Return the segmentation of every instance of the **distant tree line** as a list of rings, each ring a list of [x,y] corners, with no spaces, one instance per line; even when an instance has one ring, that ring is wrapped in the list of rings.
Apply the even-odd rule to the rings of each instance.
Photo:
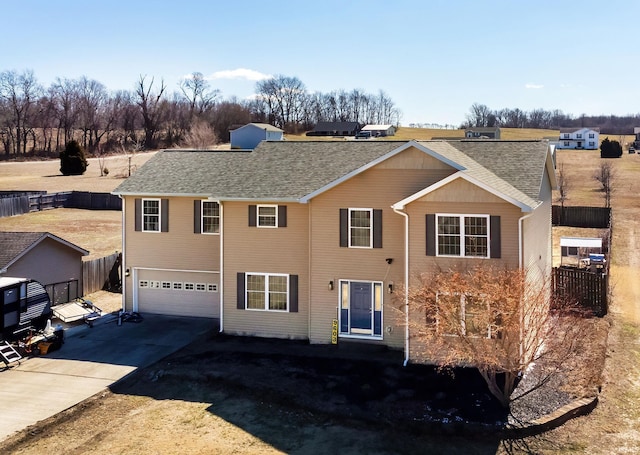
[[[529,111],[524,111],[517,108],[506,108],[498,110],[493,110],[482,104],[474,103],[471,107],[461,128],[474,127],[496,127],[519,128],[554,129],[577,127],[599,127],[602,134],[632,134],[634,127],[640,126],[640,114],[624,116],[604,115],[591,116],[583,115],[575,117],[560,110],[552,110],[536,109]]]
[[[229,141],[229,128],[252,122],[267,122],[290,132],[300,132],[311,129],[318,121],[354,121],[362,123],[387,123],[398,124],[400,114],[391,99],[383,92],[373,95],[355,89],[350,92],[342,90],[326,93],[309,93],[300,79],[280,75],[257,83],[255,97],[251,100],[221,99],[220,94],[201,73],[195,72],[183,79],[175,90],[170,91],[163,80],[141,75],[131,90],[110,91],[100,82],[83,76],[77,79],[58,78],[48,87],[41,86],[32,70],[0,72],[0,148],[5,155],[35,153],[56,154],[62,151],[70,141],[75,140],[90,154],[95,155],[111,151],[152,149],[163,147],[201,145]]]

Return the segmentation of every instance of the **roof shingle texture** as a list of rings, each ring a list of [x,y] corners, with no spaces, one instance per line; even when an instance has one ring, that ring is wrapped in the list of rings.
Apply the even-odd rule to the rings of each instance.
[[[33,244],[40,240],[47,233],[43,232],[0,232],[0,269],[4,268],[28,248]]]
[[[168,150],[159,152],[114,191],[118,194],[146,196],[157,195],[209,196],[221,199],[298,200],[393,152],[406,145],[408,141],[275,141],[262,143],[253,151],[200,151]],[[422,141],[417,143],[440,159],[456,163],[469,175],[526,204],[535,204],[539,194],[547,150],[547,142],[519,141],[474,141]]]

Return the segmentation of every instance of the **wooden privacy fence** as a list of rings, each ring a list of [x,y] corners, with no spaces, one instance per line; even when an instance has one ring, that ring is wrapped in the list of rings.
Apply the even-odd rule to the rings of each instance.
[[[83,262],[83,295],[89,294],[101,290],[113,290],[120,286],[120,275],[119,270],[121,255],[118,251],[111,255]]]
[[[560,267],[553,269],[552,279],[553,294],[559,302],[575,302],[581,307],[591,310],[595,316],[601,317],[607,314],[608,310],[608,274],[604,273],[592,272],[588,270],[572,268],[566,268]]]
[[[576,206],[565,207],[554,205],[552,207],[552,224],[555,226],[566,226],[588,228],[609,228],[611,223],[611,208],[596,207]]]
[[[29,196],[24,196],[10,197],[6,197],[0,198],[0,217],[6,217],[18,215],[30,212],[30,201]]]
[[[43,192],[4,194],[0,194],[0,217],[12,216],[32,212],[56,208],[73,208],[95,210],[115,210],[120,211],[122,208],[122,201],[118,196],[108,193],[98,193],[78,191],[71,191],[47,194],[49,193]]]

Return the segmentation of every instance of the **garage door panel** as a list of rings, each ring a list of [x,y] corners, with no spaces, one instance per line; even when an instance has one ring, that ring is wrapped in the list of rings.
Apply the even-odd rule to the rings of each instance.
[[[142,313],[149,313],[179,316],[189,316],[215,318],[219,318],[219,274],[215,273],[175,271],[163,271],[139,270],[137,279],[138,291],[138,311]]]

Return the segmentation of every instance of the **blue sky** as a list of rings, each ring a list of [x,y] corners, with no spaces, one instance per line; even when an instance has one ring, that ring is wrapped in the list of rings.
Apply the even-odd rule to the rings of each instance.
[[[181,76],[197,71],[210,78],[211,86],[221,90],[223,98],[252,96],[258,78],[279,75],[298,77],[310,92],[361,89],[370,94],[383,90],[402,112],[401,123],[461,124],[473,103],[486,104],[489,108],[558,109],[575,116],[604,114],[623,115],[640,113],[639,71],[634,70],[640,60],[640,31],[632,25],[640,15],[640,0],[591,1],[512,0],[334,1],[135,1],[28,0],[3,2],[0,35],[0,70],[33,70],[40,83],[48,87],[57,77],[73,79],[83,76],[100,81],[110,90],[133,89],[141,74],[163,80],[170,90],[177,90]]]

